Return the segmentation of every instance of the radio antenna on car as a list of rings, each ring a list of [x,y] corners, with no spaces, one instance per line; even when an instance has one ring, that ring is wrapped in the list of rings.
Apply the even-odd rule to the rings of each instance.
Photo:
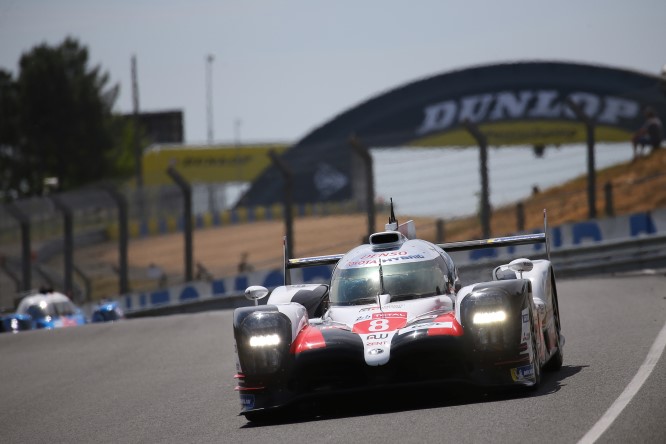
[[[388,222],[385,227],[386,232],[387,231],[394,231],[398,229],[398,222],[396,216],[395,218],[394,209],[392,198],[390,198],[390,214]]]

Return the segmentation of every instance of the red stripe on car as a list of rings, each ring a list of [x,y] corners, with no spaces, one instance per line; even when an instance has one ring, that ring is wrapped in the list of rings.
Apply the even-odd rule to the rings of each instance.
[[[449,312],[444,314],[437,317],[437,318],[433,321],[442,325],[434,327],[429,328],[427,332],[428,336],[444,335],[453,336],[463,336],[463,331],[462,327],[455,318],[454,312]]]
[[[301,330],[292,344],[290,349],[290,353],[297,354],[310,350],[327,347],[322,333],[317,327],[307,326]]]

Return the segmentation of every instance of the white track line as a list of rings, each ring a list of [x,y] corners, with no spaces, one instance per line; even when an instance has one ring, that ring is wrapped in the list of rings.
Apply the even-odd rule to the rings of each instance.
[[[605,432],[637,393],[650,375],[660,358],[666,346],[666,325],[665,323],[650,349],[645,360],[634,377],[620,395],[594,426],[578,441],[578,444],[592,444]]]

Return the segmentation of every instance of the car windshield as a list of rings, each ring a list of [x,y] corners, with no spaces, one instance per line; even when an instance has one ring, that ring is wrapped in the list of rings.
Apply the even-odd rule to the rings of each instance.
[[[432,260],[394,264],[382,264],[384,291],[391,295],[391,301],[405,300],[444,294],[447,288],[447,268],[445,262],[440,256]],[[331,281],[330,300],[333,305],[353,305],[374,303],[376,295],[381,294],[379,266],[373,267],[347,268],[336,268]]]
[[[28,307],[27,312],[29,314],[34,318],[44,318],[48,316],[55,317],[66,316],[70,316],[76,313],[76,308],[70,301],[59,301],[57,302],[40,302],[39,304],[35,304]]]

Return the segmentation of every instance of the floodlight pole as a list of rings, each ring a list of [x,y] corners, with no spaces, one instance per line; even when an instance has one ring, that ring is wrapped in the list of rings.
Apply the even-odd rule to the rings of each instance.
[[[588,199],[588,214],[590,219],[596,218],[596,179],[595,156],[595,137],[594,133],[595,129],[595,121],[587,115],[579,105],[569,98],[566,99],[566,104],[574,113],[579,120],[583,122],[586,128],[587,138],[587,165]]]
[[[488,171],[487,140],[486,136],[481,132],[476,124],[466,119],[463,124],[467,130],[474,138],[479,145],[481,186],[481,200],[480,217],[482,226],[483,236],[486,239],[490,237],[490,220],[491,216],[490,211],[489,196]]]
[[[364,164],[366,184],[366,206],[368,230],[368,239],[375,231],[376,222],[375,215],[375,207],[374,203],[375,197],[374,183],[373,160],[368,148],[364,146],[354,134],[352,134],[349,139],[349,143],[362,160]]]
[[[293,201],[293,173],[286,163],[281,159],[276,151],[270,150],[268,154],[274,164],[283,176],[284,184],[284,209],[285,225],[286,247],[287,254],[290,256],[285,259],[293,258],[295,256],[293,244],[294,244],[293,235],[293,217],[292,213]]]

